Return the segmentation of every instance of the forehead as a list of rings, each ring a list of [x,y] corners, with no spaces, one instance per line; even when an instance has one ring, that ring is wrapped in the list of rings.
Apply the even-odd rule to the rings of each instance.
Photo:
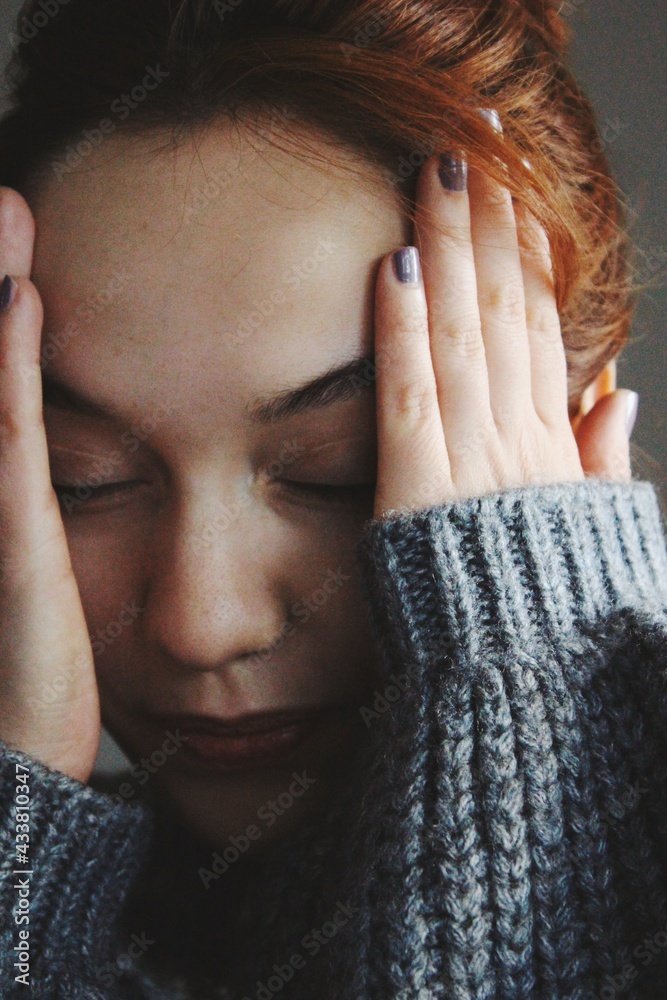
[[[45,304],[44,344],[56,344],[49,371],[91,392],[149,395],[156,382],[173,397],[192,385],[202,402],[220,400],[221,386],[230,391],[230,406],[248,383],[255,393],[294,383],[360,348],[372,348],[372,301],[374,268],[381,256],[406,239],[405,224],[394,191],[371,164],[340,148],[312,128],[292,122],[288,127],[298,146],[277,149],[268,137],[222,121],[199,135],[192,134],[175,145],[156,134],[110,137],[63,176],[47,175],[29,199],[37,224],[33,277]]]

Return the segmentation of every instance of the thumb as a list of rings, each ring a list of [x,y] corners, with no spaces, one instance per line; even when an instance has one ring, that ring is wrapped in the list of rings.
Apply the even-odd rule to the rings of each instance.
[[[633,429],[638,401],[638,394],[628,389],[620,389],[601,397],[579,423],[575,436],[582,466],[585,475],[618,482],[631,482],[631,469],[629,447],[629,438]]]

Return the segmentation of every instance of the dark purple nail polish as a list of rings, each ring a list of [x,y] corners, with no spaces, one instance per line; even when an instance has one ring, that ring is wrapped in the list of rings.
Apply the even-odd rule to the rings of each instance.
[[[421,280],[421,269],[418,249],[413,246],[407,246],[402,248],[394,253],[393,257],[395,272],[399,282],[410,284],[418,284]]]
[[[440,155],[439,160],[439,177],[444,188],[450,191],[458,192],[465,191],[467,187],[468,166],[465,160],[454,157],[445,153]]]
[[[16,282],[12,279],[10,275],[6,275],[0,286],[0,310],[7,310],[13,301],[17,286]]]

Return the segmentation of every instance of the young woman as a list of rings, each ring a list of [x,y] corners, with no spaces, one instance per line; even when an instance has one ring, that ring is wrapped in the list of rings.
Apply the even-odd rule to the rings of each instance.
[[[76,0],[50,4],[26,3],[14,39],[15,105],[0,129],[0,447],[0,761],[2,817],[2,996],[63,998],[331,998],[380,1000],[659,997],[667,935],[666,656],[667,553],[656,489],[632,477],[628,452],[637,394],[615,389],[614,362],[629,332],[632,292],[627,237],[591,111],[564,64],[567,32],[552,3],[334,0]],[[93,776],[102,721],[131,759],[133,768],[115,784]]]

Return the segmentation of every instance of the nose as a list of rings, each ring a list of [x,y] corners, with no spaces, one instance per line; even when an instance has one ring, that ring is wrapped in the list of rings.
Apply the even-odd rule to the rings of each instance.
[[[241,664],[264,647],[275,645],[285,623],[288,583],[282,575],[288,561],[280,551],[278,539],[268,520],[250,505],[239,512],[238,503],[225,505],[218,501],[204,516],[201,512],[181,510],[163,521],[151,541],[151,554],[143,598],[142,633],[145,642],[161,649],[168,658],[188,670],[209,671]]]

